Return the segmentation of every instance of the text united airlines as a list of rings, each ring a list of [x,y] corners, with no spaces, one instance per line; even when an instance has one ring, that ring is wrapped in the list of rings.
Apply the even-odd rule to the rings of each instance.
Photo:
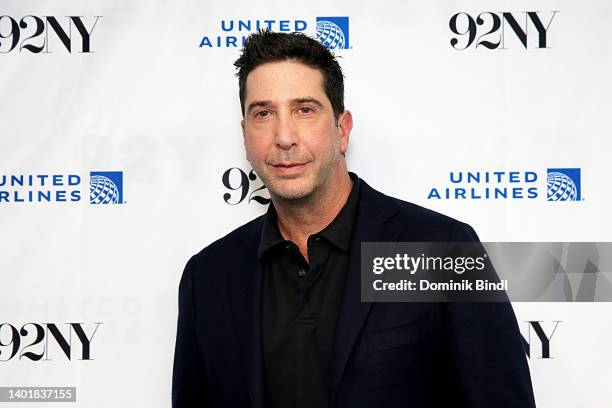
[[[81,200],[81,193],[80,189],[81,181],[81,176],[74,174],[38,174],[34,175],[0,175],[0,203],[4,203],[11,202],[15,203],[28,202],[77,202]]]
[[[533,171],[451,171],[449,175],[450,186],[444,187],[434,187],[430,189],[427,198],[429,199],[466,200],[470,199],[474,200],[503,199],[534,199],[538,197],[538,190],[537,186],[538,178],[538,174]]]
[[[242,47],[249,33],[260,30],[266,29],[279,32],[302,32],[306,30],[308,26],[307,22],[303,20],[280,19],[244,20],[221,20],[220,27],[223,33],[218,35],[203,35],[199,43],[199,48],[235,48]]]

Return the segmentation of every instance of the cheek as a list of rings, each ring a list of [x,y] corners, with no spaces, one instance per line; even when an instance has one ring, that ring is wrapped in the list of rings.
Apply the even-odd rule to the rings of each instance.
[[[340,140],[336,133],[327,129],[324,129],[314,138],[309,146],[312,152],[316,152],[319,156],[326,157],[332,157],[340,153]]]
[[[245,147],[247,154],[248,159],[259,159],[265,152],[265,146],[261,139],[254,135],[250,135],[245,138]]]

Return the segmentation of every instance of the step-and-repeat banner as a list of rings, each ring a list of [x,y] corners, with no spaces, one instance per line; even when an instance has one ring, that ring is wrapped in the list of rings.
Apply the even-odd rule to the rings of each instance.
[[[176,328],[178,283],[185,261],[203,247],[265,211],[270,196],[246,160],[241,136],[238,86],[233,65],[245,36],[259,28],[304,32],[333,48],[346,74],[346,105],[355,119],[348,158],[349,168],[384,193],[440,211],[472,225],[483,241],[574,242],[612,241],[610,174],[612,91],[612,8],[608,1],[428,1],[328,2],[124,1],[1,1],[0,12],[0,387],[66,387],[78,407],[162,407],[170,405],[171,372]],[[538,407],[606,407],[612,404],[611,303],[582,301],[557,303],[513,303],[531,371]],[[576,300],[576,287],[569,287],[569,300]],[[18,406],[42,406],[47,403],[25,402]]]

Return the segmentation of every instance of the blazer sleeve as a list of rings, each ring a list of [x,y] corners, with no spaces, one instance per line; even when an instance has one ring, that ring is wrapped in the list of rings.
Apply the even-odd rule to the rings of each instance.
[[[203,360],[197,345],[195,310],[193,299],[193,257],[187,264],[183,272],[179,286],[179,309],[173,370],[172,387],[172,408],[212,407],[211,391],[203,364]]]
[[[529,370],[516,318],[510,302],[453,302],[444,304],[444,319],[447,338],[447,350],[454,377],[458,383],[460,394],[463,400],[458,406],[474,408],[535,408],[535,403]],[[454,226],[449,242],[478,242],[478,236],[469,225],[460,223]]]

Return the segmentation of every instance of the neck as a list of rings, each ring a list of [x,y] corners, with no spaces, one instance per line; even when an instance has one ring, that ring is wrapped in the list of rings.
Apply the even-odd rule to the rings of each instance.
[[[272,200],[277,213],[278,227],[283,237],[296,243],[307,261],[307,240],[309,236],[322,230],[332,222],[346,203],[352,187],[352,181],[347,172],[342,172],[340,176],[321,188],[320,192],[300,200],[284,200],[276,198]]]

